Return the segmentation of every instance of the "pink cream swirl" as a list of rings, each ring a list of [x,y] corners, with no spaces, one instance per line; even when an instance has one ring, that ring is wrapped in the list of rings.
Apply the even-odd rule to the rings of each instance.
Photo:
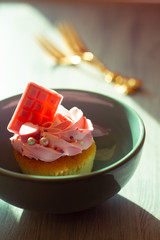
[[[69,111],[61,105],[60,105],[56,113],[54,122],[52,123],[48,122],[42,125],[43,126],[38,126],[40,131],[40,135],[38,140],[36,140],[35,144],[31,145],[26,142],[23,142],[20,135],[16,134],[11,138],[11,142],[13,146],[13,148],[20,152],[24,156],[38,160],[41,160],[46,162],[50,162],[55,160],[63,156],[72,156],[80,153],[84,150],[89,148],[91,146],[93,139],[91,132],[93,131],[93,126],[90,120],[83,116],[83,112],[79,109],[75,107],[71,108]],[[47,145],[43,145],[40,140],[43,136],[47,141]]]

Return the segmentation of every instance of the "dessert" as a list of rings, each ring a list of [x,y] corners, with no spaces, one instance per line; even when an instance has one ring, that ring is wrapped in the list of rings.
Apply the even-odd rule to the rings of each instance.
[[[26,89],[21,98],[14,113],[10,122],[7,127],[9,131],[14,133],[13,137],[11,137],[11,141],[14,151],[15,157],[23,173],[37,175],[41,175],[56,176],[78,174],[88,173],[92,170],[96,149],[95,143],[92,136],[93,126],[90,120],[83,116],[83,112],[75,106],[69,110],[62,106],[61,103],[64,97],[55,91],[49,90],[32,82],[27,85]]]

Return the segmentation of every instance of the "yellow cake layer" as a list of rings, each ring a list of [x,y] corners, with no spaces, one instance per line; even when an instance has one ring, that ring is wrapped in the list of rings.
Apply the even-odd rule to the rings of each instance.
[[[95,158],[96,148],[96,147],[94,140],[92,144],[87,150],[83,150],[82,153],[78,154],[74,156],[65,156],[58,159],[52,162],[46,162],[39,160],[31,159],[25,156],[23,156],[16,150],[14,150],[14,154],[17,161],[23,173],[35,175],[52,176],[60,176],[77,174],[81,174],[88,173],[92,170],[94,158]]]

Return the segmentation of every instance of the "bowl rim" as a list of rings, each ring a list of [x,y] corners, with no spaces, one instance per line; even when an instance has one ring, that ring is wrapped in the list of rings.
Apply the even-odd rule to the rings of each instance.
[[[144,143],[146,133],[145,128],[144,122],[140,116],[132,107],[118,99],[116,99],[113,97],[100,93],[95,92],[93,91],[77,89],[64,88],[54,88],[54,90],[59,91],[68,91],[79,92],[88,93],[106,98],[110,99],[112,101],[117,103],[132,112],[136,117],[139,123],[140,128],[140,132],[138,140],[134,147],[128,154],[121,158],[116,162],[106,167],[97,170],[87,174],[82,174],[63,176],[49,176],[31,175],[22,173],[14,172],[15,171],[5,169],[0,167],[0,174],[15,178],[19,178],[23,180],[49,182],[56,182],[78,180],[82,180],[88,178],[95,177],[95,176],[108,173],[117,168],[123,165],[127,162],[134,156],[137,154],[142,147]],[[15,97],[20,96],[23,94],[19,94],[0,100],[0,102]]]

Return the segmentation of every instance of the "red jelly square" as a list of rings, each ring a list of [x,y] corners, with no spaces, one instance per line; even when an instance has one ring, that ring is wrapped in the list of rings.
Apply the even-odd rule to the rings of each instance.
[[[45,109],[44,113],[46,117],[47,115],[50,119],[53,115],[53,111],[55,111],[55,109],[51,107],[47,107],[49,108]]]
[[[43,105],[41,103],[37,102],[36,101],[33,107],[33,111],[35,111],[39,113],[40,114],[41,113],[43,109]]]
[[[37,96],[39,93],[39,88],[37,88],[37,87],[32,85],[33,86],[29,85],[31,86],[28,86],[27,93],[27,95],[34,99],[35,98],[37,98]]]
[[[31,122],[34,124],[41,125],[46,122],[53,122],[56,111],[63,98],[62,95],[61,95],[56,92],[43,87],[32,82],[27,85],[27,87],[20,100],[8,126],[8,130],[15,133],[19,133],[19,128],[20,130],[21,125],[27,122]]]
[[[24,122],[26,118],[27,119],[29,116],[29,111],[24,109],[21,109],[19,112],[19,120],[20,118],[22,122]]]
[[[54,96],[51,95],[49,99],[49,104],[52,105],[56,107],[56,103],[57,104],[55,97],[54,99]]]
[[[25,102],[24,103],[24,108],[27,109],[31,109],[33,105],[33,99],[27,98]]]
[[[38,100],[42,102],[43,102],[47,101],[48,95],[49,97],[48,93],[42,92],[40,92],[38,96]]]

